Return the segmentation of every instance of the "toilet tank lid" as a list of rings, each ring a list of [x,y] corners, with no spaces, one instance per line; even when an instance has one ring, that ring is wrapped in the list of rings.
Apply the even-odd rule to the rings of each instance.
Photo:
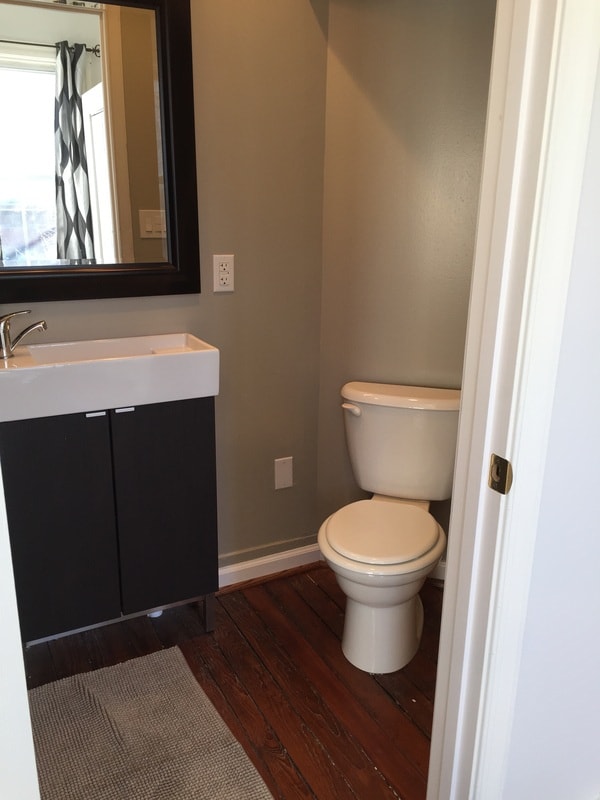
[[[375,405],[405,408],[447,411],[457,411],[460,406],[460,390],[454,389],[426,387],[379,383],[361,382],[348,382],[342,387],[341,394],[344,399],[354,402]]]

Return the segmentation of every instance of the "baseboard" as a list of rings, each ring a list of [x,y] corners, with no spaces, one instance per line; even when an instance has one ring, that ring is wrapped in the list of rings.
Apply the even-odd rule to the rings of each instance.
[[[263,577],[294,568],[322,559],[317,543],[226,566],[219,568],[219,584],[220,588],[254,579]]]
[[[438,564],[432,572],[430,573],[429,578],[444,584],[446,572],[446,554],[444,553]]]

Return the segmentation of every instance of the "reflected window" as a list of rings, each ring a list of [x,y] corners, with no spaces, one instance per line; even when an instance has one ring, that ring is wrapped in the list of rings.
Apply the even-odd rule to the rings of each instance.
[[[121,264],[168,264],[171,257],[167,226],[161,99],[159,83],[156,12],[137,1],[133,6],[92,3],[81,0],[0,0],[0,95],[6,116],[0,129],[0,252],[5,270],[57,267],[66,269]],[[66,109],[72,83],[62,89],[60,78],[68,72],[65,52],[57,60],[57,43],[66,43],[76,69],[69,79],[77,89],[77,109]],[[58,113],[60,136],[55,135],[55,105]]]
[[[40,59],[34,59],[29,67],[24,64],[19,68],[0,67],[0,95],[3,99],[3,108],[12,110],[0,127],[0,230],[4,263],[8,266],[12,263],[35,263],[56,259],[56,215],[53,132],[54,100],[54,62],[48,59],[46,69],[40,68]]]

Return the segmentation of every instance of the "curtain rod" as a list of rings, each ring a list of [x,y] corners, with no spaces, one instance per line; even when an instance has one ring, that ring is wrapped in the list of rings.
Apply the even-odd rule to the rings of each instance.
[[[44,47],[55,48],[56,44],[40,43],[23,41],[0,39],[0,43],[15,44],[20,45],[40,47]],[[84,45],[86,52],[93,53],[96,57],[100,57],[100,45],[98,44],[93,47],[89,47],[86,45]],[[73,46],[68,49],[72,50]]]

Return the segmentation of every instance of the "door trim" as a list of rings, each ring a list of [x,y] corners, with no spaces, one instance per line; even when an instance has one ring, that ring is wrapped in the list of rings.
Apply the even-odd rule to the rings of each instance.
[[[428,791],[428,798],[501,797],[508,749],[534,549],[544,464],[579,201],[582,183],[600,43],[600,8],[595,0],[498,0],[481,195],[465,365],[436,694]],[[501,453],[515,465],[515,483],[510,495],[502,497],[488,489],[486,477],[491,452]]]

